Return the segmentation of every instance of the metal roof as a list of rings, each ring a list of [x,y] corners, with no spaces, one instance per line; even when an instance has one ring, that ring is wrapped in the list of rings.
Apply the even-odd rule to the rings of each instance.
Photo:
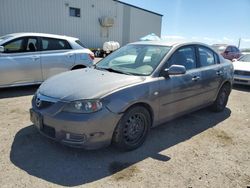
[[[138,9],[151,13],[162,17],[163,15],[149,10],[136,6],[123,2],[118,0],[114,0],[114,1],[128,6]]]
[[[16,37],[34,36],[43,37],[53,38],[64,39],[70,40],[74,39],[72,40],[76,40],[78,39],[73,37],[62,35],[50,34],[42,33],[26,32],[19,32],[21,33],[16,33],[8,34],[9,36]]]

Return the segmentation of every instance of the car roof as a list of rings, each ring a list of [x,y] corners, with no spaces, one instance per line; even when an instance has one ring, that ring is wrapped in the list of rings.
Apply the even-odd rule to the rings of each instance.
[[[183,42],[167,41],[162,40],[160,41],[143,41],[131,43],[131,44],[146,45],[155,45],[166,46],[173,47],[177,46],[190,45],[201,45],[211,48],[210,46],[204,43],[198,42],[183,41]]]
[[[28,33],[22,32],[24,33],[16,33],[8,34],[8,36],[12,36],[14,38],[20,37],[33,36],[42,37],[55,38],[69,40],[78,40],[78,38],[70,37],[71,36],[59,35],[52,34],[40,33],[34,33],[30,32]]]

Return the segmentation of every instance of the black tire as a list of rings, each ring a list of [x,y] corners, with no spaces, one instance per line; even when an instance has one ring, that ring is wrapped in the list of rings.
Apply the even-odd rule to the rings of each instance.
[[[74,67],[70,70],[72,71],[86,68],[85,66],[79,65]]]
[[[211,111],[216,112],[220,112],[224,110],[227,104],[230,92],[230,87],[228,85],[224,85],[220,90],[215,101],[214,102],[211,106],[211,108],[210,106]]]
[[[128,151],[133,150],[137,148],[143,144],[147,136],[151,126],[151,118],[150,114],[147,109],[141,106],[137,106],[128,110],[123,116],[119,122],[114,132],[113,137],[113,144],[119,149],[124,151]]]

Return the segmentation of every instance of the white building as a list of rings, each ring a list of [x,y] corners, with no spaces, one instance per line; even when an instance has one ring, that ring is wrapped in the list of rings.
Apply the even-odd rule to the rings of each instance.
[[[84,44],[90,48],[102,47],[102,44],[106,41],[117,41],[122,45],[139,40],[139,38],[151,33],[155,33],[159,36],[161,35],[162,15],[154,12],[137,7],[115,0],[0,0],[0,36],[11,33],[22,32],[37,32],[57,34],[67,35],[79,38]]]

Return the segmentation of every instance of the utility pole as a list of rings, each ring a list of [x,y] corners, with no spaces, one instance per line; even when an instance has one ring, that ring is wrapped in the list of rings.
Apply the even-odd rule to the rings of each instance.
[[[240,48],[241,42],[241,38],[239,38],[238,44],[238,48]]]

